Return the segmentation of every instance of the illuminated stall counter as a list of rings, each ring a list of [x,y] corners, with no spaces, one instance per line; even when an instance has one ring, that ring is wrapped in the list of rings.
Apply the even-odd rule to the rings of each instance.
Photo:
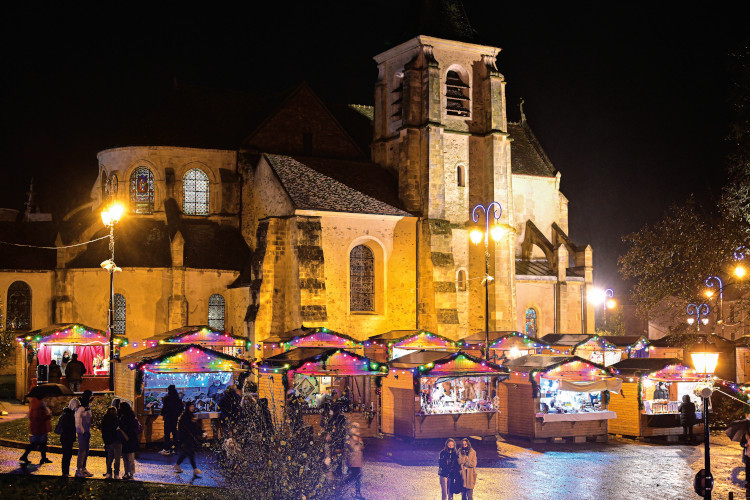
[[[393,330],[388,332],[370,337],[365,345],[365,353],[369,358],[384,362],[392,360],[419,350],[427,350],[449,352],[457,352],[463,344],[461,341],[455,341],[437,334],[424,330]]]
[[[402,356],[391,362],[388,377],[383,381],[382,396],[382,432],[386,434],[418,439],[466,436],[495,436],[498,416],[495,397],[499,382],[508,377],[507,370],[500,366],[472,356],[461,351],[453,353],[423,350]]]
[[[16,339],[29,353],[36,353],[36,356],[26,355],[25,365],[17,370],[17,391],[25,394],[37,384],[37,366],[43,365],[48,366],[53,359],[64,369],[63,357],[65,353],[78,355],[78,359],[85,365],[86,371],[81,384],[81,390],[102,391],[109,391],[109,342],[106,332],[80,324],[55,324],[43,329],[30,332]],[[118,336],[114,341],[115,348],[127,345],[127,339]],[[67,379],[64,374],[59,383],[67,385]]]
[[[199,325],[195,326],[186,326],[158,334],[143,341],[143,347],[155,347],[159,345],[170,344],[194,344],[210,348],[228,355],[240,357],[246,353],[248,345],[248,340],[243,337],[236,336],[224,331],[214,329],[206,325]]]
[[[329,411],[334,405],[344,413],[350,423],[358,422],[363,437],[378,436],[380,408],[378,394],[382,379],[387,375],[387,365],[341,349],[314,347],[298,347],[265,359],[259,367],[258,383],[259,397],[267,399],[275,423],[292,414],[293,409],[302,413],[303,424],[311,426],[316,433],[320,431]]]
[[[510,370],[510,378],[501,385],[498,392],[499,407],[503,416],[498,423],[498,432],[538,440],[557,438],[572,438],[576,441],[583,441],[587,439],[606,440],[608,432],[608,422],[617,415],[607,407],[610,393],[615,394],[620,390],[622,381],[612,376],[615,371],[574,356],[527,355],[507,362],[505,366]]]
[[[296,348],[308,347],[313,348],[329,348],[340,349],[364,355],[364,343],[345,334],[322,327],[311,328],[303,327],[277,335],[271,336],[259,342],[256,347],[260,350],[260,357],[265,359],[290,350]]]
[[[212,438],[215,428],[211,421],[219,418],[217,403],[227,387],[233,384],[238,375],[249,367],[249,362],[197,344],[162,344],[136,352],[122,358],[120,363],[116,364],[115,381],[115,396],[132,403],[138,418],[145,429],[140,440],[147,443],[163,440],[163,422],[161,416],[161,402],[167,391],[169,385],[174,384],[184,403],[193,401],[196,406],[196,415],[200,420],[203,428]]]
[[[696,390],[701,384],[701,376],[689,367],[682,365],[680,360],[675,358],[631,358],[614,365],[623,381],[622,394],[611,399],[610,406],[617,414],[617,418],[611,421],[609,429],[610,433],[635,437],[672,436],[682,435],[683,431],[680,421],[679,407],[685,395],[689,396],[697,409],[695,433],[703,432],[702,415],[702,399],[696,395]]]

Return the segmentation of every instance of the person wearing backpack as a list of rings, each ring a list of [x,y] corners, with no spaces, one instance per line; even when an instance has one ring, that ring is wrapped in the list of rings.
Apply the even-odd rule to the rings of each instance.
[[[121,402],[119,410],[119,430],[122,440],[122,456],[125,473],[123,476],[123,480],[130,480],[134,478],[135,470],[135,453],[138,449],[138,437],[140,424],[136,418],[134,413],[129,403],[125,402]]]
[[[61,464],[63,477],[69,477],[70,462],[73,455],[73,445],[76,439],[75,412],[81,404],[77,398],[73,398],[70,402],[68,407],[64,409],[55,428],[55,432],[60,435],[60,440],[62,448],[62,459]]]

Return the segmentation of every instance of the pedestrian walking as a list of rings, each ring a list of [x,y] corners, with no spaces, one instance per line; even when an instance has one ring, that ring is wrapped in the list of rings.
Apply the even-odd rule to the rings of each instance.
[[[73,398],[67,407],[63,409],[62,413],[55,428],[55,432],[60,435],[60,439],[62,450],[61,468],[63,477],[69,477],[70,462],[73,455],[73,445],[76,440],[76,435],[75,412],[80,406],[80,402],[77,398]]]
[[[177,451],[179,445],[177,429],[177,423],[183,410],[183,404],[175,385],[169,385],[167,395],[162,398],[162,408],[161,412],[164,428],[164,447],[160,453],[167,456],[173,453]]]
[[[468,438],[464,438],[461,443],[461,447],[458,458],[462,483],[462,500],[473,500],[473,492],[476,482],[477,475],[476,471],[477,461],[477,456],[475,451],[474,451]]]
[[[129,403],[121,401],[118,413],[118,421],[120,436],[122,440],[122,456],[124,471],[123,480],[130,480],[134,478],[135,470],[135,453],[138,449],[138,430],[140,426]]]
[[[51,430],[51,412],[43,400],[35,397],[30,397],[29,420],[30,438],[30,442],[20,459],[21,466],[26,466],[31,463],[28,458],[31,451],[39,449],[41,456],[40,465],[53,462],[46,457],[48,434]]]
[[[458,462],[458,452],[454,438],[448,438],[439,456],[438,473],[441,486],[442,500],[452,500],[454,494],[459,493],[460,487],[460,466]]]
[[[62,371],[60,365],[57,364],[56,360],[51,360],[48,371],[48,382],[51,383],[59,384],[62,376]]]
[[[687,442],[694,442],[693,426],[696,421],[696,405],[691,400],[689,395],[685,394],[682,399],[682,402],[678,408],[680,415],[680,424],[683,428],[683,439]],[[704,412],[708,410],[704,408]]]
[[[75,393],[80,392],[82,377],[87,371],[84,364],[80,361],[79,361],[76,352],[72,356],[65,369],[65,375],[70,389]]]
[[[94,475],[86,469],[90,442],[90,429],[92,417],[92,413],[90,409],[90,404],[92,397],[92,392],[89,390],[85,390],[79,399],[80,405],[75,412],[75,424],[78,443],[77,468],[76,477],[91,477]],[[70,368],[74,361],[72,359],[68,366]]]
[[[347,451],[347,458],[348,474],[344,482],[346,484],[354,480],[355,483],[355,492],[356,498],[362,498],[361,489],[361,471],[364,464],[364,457],[363,452],[364,448],[364,444],[360,434],[359,424],[355,422],[350,425],[346,443]]]
[[[202,473],[197,467],[195,460],[195,448],[199,446],[199,441],[203,434],[198,420],[195,416],[195,406],[193,402],[187,403],[178,423],[179,438],[182,449],[182,453],[180,454],[174,467],[175,473],[182,473],[183,471],[180,466],[183,461],[188,458],[193,469],[193,478],[199,477]]]
[[[106,452],[106,472],[103,476],[108,479],[119,479],[123,440],[122,435],[119,431],[118,411],[116,407],[110,406],[102,420],[100,428]]]

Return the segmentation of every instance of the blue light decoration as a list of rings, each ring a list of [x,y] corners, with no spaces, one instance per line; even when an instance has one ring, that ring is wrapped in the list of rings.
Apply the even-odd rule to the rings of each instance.
[[[693,324],[695,322],[699,331],[702,318],[703,317],[706,324],[710,309],[707,303],[703,303],[699,304],[691,303],[687,305],[686,311],[689,317],[688,323]],[[693,320],[692,316],[695,316],[695,320]]]

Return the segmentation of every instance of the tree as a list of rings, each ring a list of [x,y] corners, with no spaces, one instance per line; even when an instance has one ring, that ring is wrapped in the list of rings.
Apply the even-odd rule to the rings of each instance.
[[[5,323],[3,320],[3,314],[0,312],[0,368],[4,367],[6,364],[11,362],[15,347],[15,335],[11,332],[4,329]],[[0,299],[0,310],[2,309],[2,302]]]
[[[607,311],[606,314],[602,312],[597,319],[596,324],[596,330],[597,334],[606,336],[607,335],[625,335],[624,315],[623,314],[622,306],[618,306],[615,308]]]

